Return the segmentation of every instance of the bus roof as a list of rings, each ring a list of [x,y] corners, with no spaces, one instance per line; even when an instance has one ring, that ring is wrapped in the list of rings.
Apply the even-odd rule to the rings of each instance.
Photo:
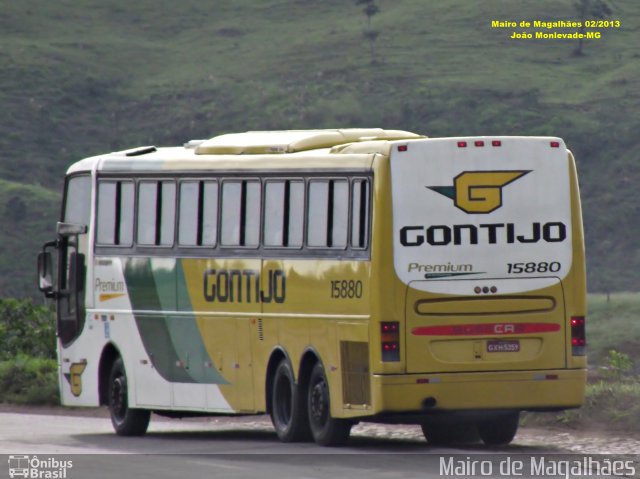
[[[266,131],[225,134],[206,140],[193,140],[180,147],[157,148],[152,146],[141,147],[88,158],[77,162],[69,168],[68,174],[95,169],[106,172],[149,172],[167,170],[223,170],[325,168],[370,168],[373,153],[389,154],[390,142],[397,140],[414,140],[426,137],[406,131],[371,128],[367,129],[345,129]]]
[[[205,141],[196,147],[195,154],[258,154],[289,153],[334,147],[338,145],[363,141],[410,139],[421,138],[421,136],[410,132],[395,130],[378,129],[347,129],[325,130],[260,131],[221,135]]]

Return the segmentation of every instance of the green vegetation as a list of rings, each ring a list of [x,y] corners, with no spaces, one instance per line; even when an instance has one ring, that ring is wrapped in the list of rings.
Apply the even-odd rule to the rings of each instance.
[[[0,220],[2,224],[0,231],[0,297],[32,297],[42,301],[42,296],[38,294],[35,281],[36,271],[36,256],[43,243],[54,238],[55,226],[60,211],[60,198],[58,194],[35,185],[7,181],[0,179],[0,206]]]
[[[619,381],[623,379],[632,372],[633,364],[628,354],[619,352],[615,350],[610,350],[607,359],[607,363],[605,367],[608,372],[609,377],[615,380]]]
[[[0,361],[13,359],[20,355],[53,360],[56,356],[55,322],[53,313],[51,309],[43,306],[34,306],[32,302],[28,300],[0,299]]]
[[[28,300],[0,300],[0,402],[23,404],[59,404],[58,388],[57,363],[55,357],[55,325],[53,312],[47,307],[35,306]]]
[[[59,404],[58,381],[58,371],[56,359],[34,358],[25,355],[21,355],[11,360],[0,361],[0,403],[27,404],[32,405]]]
[[[610,365],[615,359],[609,351],[614,350],[618,354],[627,354],[635,363],[635,373],[640,374],[640,328],[640,294],[619,293],[610,295],[608,299],[606,295],[589,295],[587,321],[587,335],[589,363],[593,365],[604,366]]]
[[[52,238],[65,167],[82,157],[145,144],[172,145],[225,132],[261,129],[373,126],[406,129],[434,136],[496,134],[562,136],[576,155],[581,178],[591,291],[640,291],[640,253],[637,247],[640,211],[640,164],[637,157],[640,64],[636,44],[640,4],[634,0],[611,1],[611,17],[622,20],[622,28],[602,30],[603,39],[586,41],[577,57],[575,40],[510,40],[511,29],[491,28],[491,20],[577,20],[576,0],[542,0],[528,4],[503,0],[491,2],[401,0],[396,2],[279,0],[205,2],[188,0],[179,3],[114,0],[110,2],[3,2],[0,30],[2,68],[0,72],[0,179],[0,196],[5,208],[0,237],[0,296],[38,296],[33,285],[33,261],[39,244]],[[374,31],[367,23],[372,18],[362,8],[375,5]],[[579,4],[592,5],[602,0],[584,0]],[[375,39],[362,32],[376,32]]]

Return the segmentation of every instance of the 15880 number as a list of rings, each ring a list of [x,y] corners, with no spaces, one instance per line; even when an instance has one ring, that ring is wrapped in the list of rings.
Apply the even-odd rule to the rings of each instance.
[[[560,271],[562,265],[558,262],[529,262],[525,263],[507,263],[508,274],[537,273],[545,273],[549,272],[554,273]]]
[[[361,298],[363,291],[363,285],[361,280],[333,280],[331,283],[331,299],[346,299]]]

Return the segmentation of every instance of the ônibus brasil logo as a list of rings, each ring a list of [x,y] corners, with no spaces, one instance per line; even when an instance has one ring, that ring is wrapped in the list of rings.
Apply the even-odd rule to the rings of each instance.
[[[69,460],[62,460],[51,457],[43,459],[37,456],[19,455],[10,455],[8,459],[9,475],[10,478],[20,477],[34,479],[67,479],[67,470],[73,468],[73,461]]]
[[[532,170],[522,170],[520,171],[465,171],[455,177],[453,186],[428,186],[426,187],[453,200],[456,207],[467,213],[476,214],[486,214],[494,211],[502,206],[502,188],[530,172]]]

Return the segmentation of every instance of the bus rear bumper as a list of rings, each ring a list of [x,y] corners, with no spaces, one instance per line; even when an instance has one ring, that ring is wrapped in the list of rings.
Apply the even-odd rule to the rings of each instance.
[[[586,381],[586,369],[569,370],[562,370],[456,373],[436,374],[372,375],[372,409],[374,414],[399,412],[417,412],[426,413],[442,411],[494,409],[529,410],[549,410],[579,407],[583,404]]]

